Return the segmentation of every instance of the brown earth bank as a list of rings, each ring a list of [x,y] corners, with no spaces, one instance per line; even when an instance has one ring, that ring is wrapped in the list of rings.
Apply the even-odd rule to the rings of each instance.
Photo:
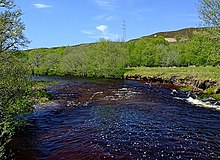
[[[127,75],[125,78],[125,79],[130,80],[136,80],[141,81],[145,83],[149,83],[153,84],[167,87],[176,89],[185,88],[187,87],[190,90],[197,93],[203,93],[204,90],[214,87],[218,85],[218,82],[213,80],[199,80],[194,76],[190,75],[184,78],[180,78],[180,75],[173,75],[169,78],[162,78],[160,74],[150,77],[143,76],[143,78],[140,74],[137,74],[133,75]],[[220,87],[217,87],[214,92],[214,94],[220,94]]]

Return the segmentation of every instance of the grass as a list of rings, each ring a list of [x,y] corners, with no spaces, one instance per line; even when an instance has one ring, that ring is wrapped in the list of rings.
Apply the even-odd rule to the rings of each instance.
[[[42,82],[35,81],[35,82],[32,88],[34,92],[33,99],[36,103],[44,104],[49,103],[50,103],[51,98],[52,100],[52,95],[46,91],[46,86],[53,85],[58,85],[58,82],[55,81],[55,82],[44,81]]]
[[[161,78],[165,78],[169,79],[172,75],[178,75],[180,79],[181,78],[184,78],[188,76],[192,76],[199,80],[208,80],[217,81],[218,84],[215,86],[211,88],[206,89],[203,93],[214,98],[218,100],[220,100],[220,94],[214,94],[214,90],[219,86],[220,86],[220,67],[216,67],[208,66],[204,67],[200,66],[201,67],[150,67],[131,67],[126,69],[125,77],[126,75],[131,76],[137,74],[141,75],[143,77],[152,77],[156,75],[160,75]],[[184,87],[180,89],[184,91],[188,91],[192,90],[192,88],[188,86]]]
[[[130,75],[140,74],[143,78],[144,76],[148,77],[151,77],[159,74],[163,74],[160,76],[163,78],[169,78],[173,75],[177,75],[181,77],[178,78],[184,78],[190,75],[194,76],[196,79],[201,80],[213,80],[220,81],[220,67],[217,67],[208,66],[204,67],[151,67],[153,68],[147,67],[131,67],[126,69],[126,71],[125,76]]]

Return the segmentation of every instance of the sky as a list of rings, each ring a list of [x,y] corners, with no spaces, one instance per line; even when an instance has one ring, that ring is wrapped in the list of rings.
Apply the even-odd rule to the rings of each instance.
[[[31,42],[28,48],[52,47],[61,46],[70,46],[85,43],[95,42],[102,38],[113,40],[113,41],[122,39],[124,31],[126,31],[126,41],[132,39],[148,35],[162,31],[169,31],[176,30],[188,27],[199,27],[199,20],[196,6],[199,0],[15,0],[16,5],[21,9],[23,13],[22,20],[25,25],[25,35]],[[126,27],[123,27],[123,20]]]

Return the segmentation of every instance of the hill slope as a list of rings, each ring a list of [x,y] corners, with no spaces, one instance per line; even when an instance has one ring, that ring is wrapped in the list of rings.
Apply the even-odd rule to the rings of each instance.
[[[150,38],[154,38],[158,36],[162,36],[168,41],[172,43],[172,42],[176,42],[175,36],[176,37],[177,35],[184,36],[191,36],[195,30],[196,31],[203,29],[201,28],[185,28],[183,29],[182,29],[174,31],[159,32],[146,36],[145,36],[138,38],[130,40],[131,41],[135,41],[141,39],[139,38],[143,38],[147,37]]]

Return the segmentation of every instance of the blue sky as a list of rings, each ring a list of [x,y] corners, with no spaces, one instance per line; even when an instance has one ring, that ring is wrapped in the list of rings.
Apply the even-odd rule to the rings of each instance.
[[[178,30],[187,27],[198,27],[199,23],[198,15],[196,7],[198,0],[15,0],[15,2],[22,10],[24,14],[22,17],[26,27],[25,34],[31,42],[29,48],[49,47],[73,45],[98,41],[102,37],[113,40],[121,39],[123,33],[122,26],[124,20],[126,23],[126,40],[128,40],[161,31]]]

